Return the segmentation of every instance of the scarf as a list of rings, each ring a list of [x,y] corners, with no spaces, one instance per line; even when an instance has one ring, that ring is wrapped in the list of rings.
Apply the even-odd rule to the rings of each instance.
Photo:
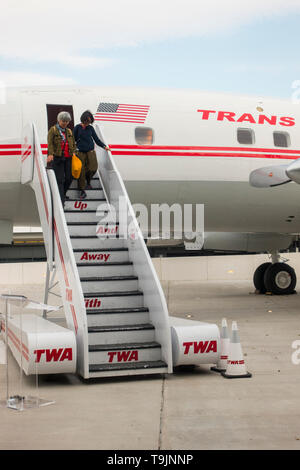
[[[67,130],[62,128],[57,122],[56,126],[64,143],[66,142],[67,138]]]

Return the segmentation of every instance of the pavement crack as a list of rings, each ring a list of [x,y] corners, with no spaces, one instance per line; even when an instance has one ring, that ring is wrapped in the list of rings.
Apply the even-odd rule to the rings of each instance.
[[[161,450],[162,446],[162,433],[163,419],[164,403],[165,385],[165,375],[163,375],[162,383],[161,396],[160,416],[159,432],[158,443],[158,450]]]

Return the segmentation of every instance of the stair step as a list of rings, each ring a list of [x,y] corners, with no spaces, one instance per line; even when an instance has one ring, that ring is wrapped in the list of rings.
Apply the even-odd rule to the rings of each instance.
[[[96,198],[98,199],[92,198],[88,198],[81,199],[80,197],[76,198],[70,197],[69,198],[66,202],[70,201],[73,202],[100,202],[107,203],[106,199],[104,198]]]
[[[98,238],[108,237],[111,238],[115,238],[118,236],[119,226],[119,222],[109,223],[103,222],[105,223],[97,222],[68,222],[67,224],[70,236],[98,236]]]
[[[144,307],[144,301],[143,292],[136,290],[132,291],[124,292],[121,291],[111,292],[106,292],[88,293],[84,294],[85,304],[87,311],[92,310],[112,309],[119,308],[119,309],[126,308],[135,308]]]
[[[73,221],[75,222],[70,222],[66,224],[69,226],[97,226],[98,222],[96,221],[84,222],[86,221]],[[119,225],[119,222],[116,222],[116,225]]]
[[[92,187],[100,189],[102,189],[101,186],[101,182],[98,177],[95,177],[91,179],[91,183]],[[78,189],[78,181],[75,179],[74,178],[69,188],[69,190],[72,189]]]
[[[132,371],[132,376],[135,373],[143,374],[152,373],[163,373],[168,371],[166,362],[161,361],[149,361],[132,363],[112,364],[90,364],[89,369],[90,373],[103,373],[98,375],[103,377],[113,375],[131,375],[129,371]],[[114,373],[114,372],[122,371],[122,374]],[[91,374],[91,377],[97,375],[95,374]]]
[[[93,264],[87,263],[78,263],[77,266],[80,278],[93,277],[120,276],[134,276],[133,263],[129,261],[124,262],[120,262],[94,263]]]
[[[71,240],[72,239],[85,240],[90,241],[110,239],[112,244],[111,248],[112,247],[116,247],[113,243],[115,239],[120,238],[118,234],[114,237],[108,237],[110,236],[104,237],[99,237],[95,235],[70,235]],[[128,246],[124,244],[124,248],[126,246]],[[125,240],[127,239],[122,239]],[[97,248],[99,248],[98,246]]]
[[[107,277],[86,277],[80,278],[83,292],[88,293],[98,292],[102,290],[106,292],[121,291],[138,290],[138,276],[109,276]]]
[[[131,363],[161,360],[161,345],[154,341],[149,342],[134,343],[126,343],[101,345],[89,345],[89,364],[118,364]]]
[[[122,313],[120,314],[128,313],[132,313],[149,312],[149,309],[146,307],[141,307],[137,308],[119,308],[107,309],[103,309],[99,310],[99,309],[90,310],[86,313],[89,315],[100,314],[117,314]]]
[[[97,212],[97,210],[90,209],[88,210],[82,210],[82,209],[78,211],[79,210],[73,209],[66,209],[68,210],[64,210],[65,214],[67,213],[84,214],[89,213],[93,213],[93,214]],[[104,212],[108,212],[110,211],[106,211]],[[75,222],[77,222],[76,220]],[[79,220],[78,222],[80,222]]]
[[[87,310],[87,320],[88,326],[98,326],[121,325],[144,324],[149,323],[149,309],[145,307],[138,308],[127,308],[105,309],[101,310],[95,309]]]
[[[93,187],[86,189],[85,190],[86,192],[91,191],[95,191],[99,190],[98,186],[96,189],[95,185],[92,184],[91,186]],[[69,187],[68,191],[69,190],[76,190],[79,188],[74,187],[76,188],[72,187]]]
[[[155,329],[153,325],[149,323],[148,324],[128,325],[117,325],[97,326],[89,327],[88,329],[88,333],[96,333],[109,332],[130,331],[150,330],[154,330]]]
[[[112,248],[116,249],[119,248],[125,248],[127,245],[127,240],[123,238],[120,238],[117,236],[113,238],[105,237],[100,238],[96,236],[70,236],[72,246],[74,250],[77,249],[86,251],[87,250],[100,249],[98,250],[104,249],[108,250]]]
[[[85,249],[84,252],[115,252],[113,251],[120,252],[124,251],[128,252],[128,248],[124,247],[125,248],[117,248],[99,249]],[[83,252],[83,250],[79,248],[80,249],[73,249],[74,253],[79,252]]]
[[[102,189],[97,188],[94,188],[90,189],[85,189],[85,191],[87,195],[86,199],[99,199],[104,198],[104,193]],[[67,191],[67,196],[71,197],[69,198],[72,199],[80,199],[80,190],[74,188],[73,190],[72,188]]]
[[[90,297],[101,296],[112,296],[116,295],[125,296],[138,295],[142,295],[144,294],[140,291],[135,291],[123,292],[119,292],[115,291],[117,292],[109,293],[101,292],[95,293],[91,295],[85,295],[85,297]]]
[[[89,348],[89,352],[101,351],[126,350],[142,349],[153,348],[161,348],[160,344],[154,341],[152,342],[135,343],[105,344],[93,345],[89,345],[88,350]]]
[[[81,282],[87,282],[106,281],[110,281],[129,280],[137,280],[138,278],[138,277],[133,275],[127,276],[121,276],[121,275],[119,276],[100,277],[92,277],[80,278]]]
[[[100,222],[112,224],[113,223],[118,222],[118,216],[111,215],[108,210],[101,213],[97,212],[97,210],[88,210],[68,209],[64,211],[67,224],[79,222],[84,223],[94,222],[95,223],[100,223]]]
[[[155,329],[153,325],[149,324],[138,324],[134,325],[122,325],[92,326],[88,327],[88,339],[89,345],[106,344],[123,344],[126,342],[149,342],[155,340]]]

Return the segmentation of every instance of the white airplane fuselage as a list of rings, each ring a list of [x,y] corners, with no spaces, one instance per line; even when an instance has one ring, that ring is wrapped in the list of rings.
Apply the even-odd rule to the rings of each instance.
[[[145,118],[139,122],[132,111],[130,117],[112,113],[113,119],[96,121],[103,131],[107,144],[111,147],[113,156],[125,184],[132,203],[203,204],[205,213],[205,232],[223,232],[300,234],[300,187],[294,182],[265,190],[249,186],[249,175],[252,170],[264,166],[289,163],[300,157],[300,114],[297,106],[288,101],[177,90],[139,90],[71,87],[73,88],[8,89],[5,104],[0,104],[0,220],[11,220],[15,226],[39,225],[34,193],[31,188],[21,184],[21,157],[22,129],[29,122],[35,122],[44,150],[46,154],[48,126],[47,105],[64,105],[72,106],[75,124],[80,122],[80,116],[87,108],[95,115],[100,103],[127,104],[148,107]],[[153,133],[153,142],[149,145],[138,144],[135,138],[136,127],[151,128]],[[252,144],[242,144],[237,139],[237,129],[250,129],[254,139]],[[274,132],[287,135],[288,147],[281,147],[274,145]]]

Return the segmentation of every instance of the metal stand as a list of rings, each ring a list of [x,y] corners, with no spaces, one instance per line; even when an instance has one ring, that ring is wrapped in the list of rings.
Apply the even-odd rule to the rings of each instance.
[[[47,262],[46,280],[45,284],[44,303],[47,304],[48,302],[49,294],[62,298],[60,296],[51,291],[58,285],[58,281],[54,283],[55,278],[56,274],[56,268],[54,269],[50,279],[50,270]],[[43,318],[47,319],[47,314],[48,310],[44,309],[43,312]],[[62,309],[62,306],[58,307]]]

